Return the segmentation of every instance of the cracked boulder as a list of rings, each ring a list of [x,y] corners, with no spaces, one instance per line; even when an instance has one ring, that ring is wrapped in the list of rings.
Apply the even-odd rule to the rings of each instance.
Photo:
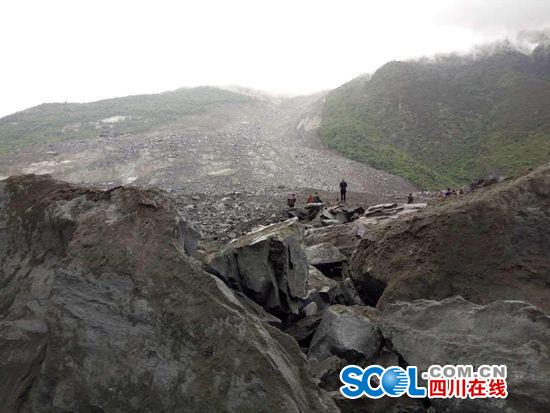
[[[209,255],[206,259],[207,264],[215,274],[234,290],[241,291],[267,311],[273,314],[284,318],[291,314],[298,314],[300,306],[300,300],[305,296],[308,274],[308,267],[306,255],[303,248],[303,227],[293,218],[278,224],[274,224],[249,233],[227,245],[219,251]]]

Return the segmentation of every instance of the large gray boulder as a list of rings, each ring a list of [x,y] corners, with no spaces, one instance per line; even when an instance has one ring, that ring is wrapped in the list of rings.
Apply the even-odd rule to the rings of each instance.
[[[223,282],[200,269],[184,251],[181,217],[163,193],[132,188],[120,188],[107,192],[62,183],[46,177],[24,176],[0,181],[0,412],[333,412],[336,408],[330,398],[316,387],[310,377],[305,358],[295,341],[247,310]]]
[[[359,306],[353,306],[333,305],[325,310],[321,321],[312,339],[307,358],[318,362],[331,356],[336,356],[349,362],[365,361],[373,357],[380,350],[382,342],[382,336],[379,329],[370,319],[371,308]]]
[[[439,300],[456,295],[478,304],[486,304],[498,300],[519,300],[528,302],[550,313],[550,209],[550,163],[522,176],[479,189],[465,195],[442,200],[424,211],[406,216],[379,227],[369,227],[368,236],[363,239],[351,261],[353,279],[364,301],[382,308],[387,303],[420,299]]]
[[[285,316],[299,313],[300,301],[305,295],[308,273],[308,266],[306,257],[303,247],[303,228],[295,218],[278,224],[274,224],[249,233],[229,244],[217,252],[210,255],[206,258],[207,263],[214,273],[222,279],[232,288],[243,293],[270,312],[278,316]]]
[[[510,412],[550,412],[550,317],[541,310],[526,303],[517,301],[497,301],[485,306],[473,304],[460,297],[456,297],[438,301],[420,300],[412,302],[403,302],[387,304],[379,321],[384,337],[390,340],[394,348],[408,364],[418,366],[421,371],[433,364],[470,364],[477,367],[483,364],[503,364],[508,367],[508,399],[433,399],[431,403],[437,407],[437,412],[481,412],[485,413]]]

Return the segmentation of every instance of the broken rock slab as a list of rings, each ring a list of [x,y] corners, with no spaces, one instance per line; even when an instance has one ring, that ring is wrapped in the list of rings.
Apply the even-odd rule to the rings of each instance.
[[[360,241],[358,234],[358,227],[359,220],[354,222],[341,225],[336,225],[320,228],[310,228],[305,231],[305,242],[306,246],[310,246],[327,243],[336,247],[343,254],[348,258],[355,251]]]
[[[218,276],[232,288],[242,292],[269,312],[283,318],[291,314],[298,314],[301,299],[305,296],[308,273],[308,267],[306,255],[303,246],[303,227],[298,222],[297,217],[280,223],[271,225],[249,233],[235,240],[220,250],[206,257],[206,262],[214,274]]]
[[[427,203],[417,203],[415,204],[384,204],[371,207],[367,209],[363,216],[369,218],[378,218],[379,220],[388,219],[395,219],[403,215],[413,213],[423,209],[427,207]]]
[[[346,260],[346,256],[341,253],[336,247],[328,243],[324,243],[306,247],[305,251],[307,258],[309,264],[314,266],[330,264],[335,264],[340,263]]]

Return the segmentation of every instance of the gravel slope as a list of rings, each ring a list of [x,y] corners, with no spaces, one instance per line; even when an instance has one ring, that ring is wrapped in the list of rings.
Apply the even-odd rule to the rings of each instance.
[[[221,195],[235,191],[257,192],[262,189],[280,186],[291,188],[316,188],[322,190],[333,190],[343,176],[349,182],[349,190],[387,197],[402,194],[414,189],[406,180],[353,161],[322,148],[313,130],[318,124],[323,94],[313,96],[288,99],[258,99],[257,106],[246,111],[232,113],[226,118],[232,120],[222,125],[213,118],[210,122],[202,118],[191,122],[186,126],[145,135],[104,136],[95,139],[75,140],[23,149],[3,157],[0,161],[0,178],[17,173],[49,173],[58,178],[72,182],[110,186],[132,183],[143,186],[152,185],[179,192]]]

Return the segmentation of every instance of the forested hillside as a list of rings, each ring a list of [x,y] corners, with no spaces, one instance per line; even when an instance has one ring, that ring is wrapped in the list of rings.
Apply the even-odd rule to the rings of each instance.
[[[540,44],[530,55],[505,46],[487,55],[466,57],[448,56],[425,61],[390,62],[376,71],[371,78],[363,77],[355,79],[330,93],[326,99],[319,134],[324,143],[349,157],[403,176],[424,188],[438,188],[449,185],[463,185],[481,175],[494,174],[510,174],[526,168],[538,165],[550,159],[550,46]]]

